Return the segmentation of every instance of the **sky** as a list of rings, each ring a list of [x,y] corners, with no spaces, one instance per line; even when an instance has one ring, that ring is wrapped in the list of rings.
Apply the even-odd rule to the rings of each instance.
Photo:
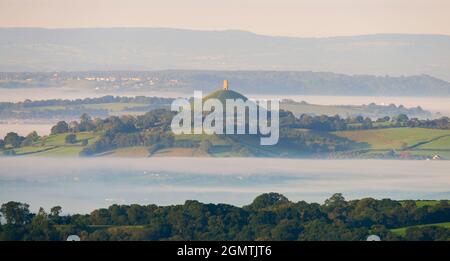
[[[0,27],[35,27],[58,28],[101,27],[161,27],[206,30],[243,30],[268,35],[315,37],[387,33],[430,34],[443,34],[450,35],[450,0],[444,0],[0,0]]]

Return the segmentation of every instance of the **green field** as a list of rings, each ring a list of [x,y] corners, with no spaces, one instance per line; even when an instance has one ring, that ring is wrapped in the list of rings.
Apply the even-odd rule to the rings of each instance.
[[[419,146],[417,147],[428,145],[428,149],[434,149],[443,148],[450,149],[450,146],[446,147],[444,143],[437,142],[439,140],[445,137],[450,139],[450,130],[427,129],[423,128],[389,128],[385,129],[366,130],[344,131],[333,132],[335,135],[349,139],[358,142],[366,143],[371,149],[378,150],[388,150],[392,149],[397,150],[403,149],[410,147]],[[437,143],[433,145],[432,143],[436,138]],[[435,147],[433,146],[437,144],[440,146]]]
[[[83,148],[82,143],[83,140],[87,140],[89,145],[96,141],[101,135],[101,133],[89,132],[81,132],[76,134],[77,142],[74,144],[66,144],[65,139],[67,134],[63,134],[51,135],[43,137],[32,145],[33,146],[29,146],[13,149],[17,156],[18,155],[46,156],[50,156],[73,157],[77,157]]]
[[[80,133],[76,133],[76,137],[78,142],[76,143],[79,145],[81,145],[82,140],[88,140],[88,145],[90,145],[99,139],[101,135],[101,132],[78,132]]]
[[[415,200],[415,203],[417,207],[431,206],[435,206],[439,204],[440,202],[440,200]],[[404,205],[406,201],[398,201],[403,205]],[[450,203],[450,199],[448,202]]]
[[[429,129],[421,128],[386,128],[382,129],[339,131],[330,133],[309,131],[298,129],[298,131],[304,132],[305,137],[313,142],[319,142],[333,146],[341,143],[336,137],[347,139],[354,142],[349,144],[345,141],[347,148],[339,152],[360,153],[361,157],[369,158],[378,157],[392,157],[392,150],[396,156],[407,154],[419,158],[430,158],[435,155],[439,155],[443,159],[450,159],[450,130]],[[233,156],[241,156],[240,152],[241,148],[243,155],[259,155],[269,157],[284,155],[290,155],[296,157],[308,157],[308,153],[300,148],[285,142],[270,147],[261,146],[259,137],[248,135],[225,136],[219,135],[175,135],[175,147],[188,148],[194,148],[204,141],[209,141],[212,146],[209,152],[210,156],[222,157]],[[30,146],[14,149],[15,155],[56,156],[78,156],[79,152],[84,148],[83,141],[87,141],[87,145],[91,145],[101,137],[102,132],[81,132],[76,134],[77,143],[67,145],[65,139],[68,134],[61,134],[44,136]],[[116,155],[144,155],[141,150],[137,153],[129,149],[117,151]],[[236,151],[230,150],[233,145]]]
[[[409,228],[416,227],[425,227],[434,226],[448,228],[450,229],[450,222],[445,222],[443,223],[428,224],[422,225],[412,226],[399,228],[393,229],[391,229],[391,232],[396,233],[394,234],[400,235],[402,236],[406,234],[406,230]]]
[[[43,144],[48,145],[58,146],[59,145],[65,145],[65,138],[67,134],[60,134],[56,135],[52,135],[43,138]]]
[[[46,145],[60,146],[64,146],[68,144],[65,143],[65,138],[68,134],[59,134],[55,135],[50,135],[46,137],[43,138],[43,143]],[[80,132],[76,134],[77,143],[74,145],[81,145],[83,139],[84,140],[88,140],[88,144],[92,144],[100,135],[100,133],[88,132]]]
[[[428,143],[418,146],[417,149],[430,150],[450,150],[450,136],[445,136],[447,137],[442,137],[438,139],[432,141]]]
[[[80,152],[84,148],[81,146],[58,146],[60,147],[56,147],[53,149],[42,152],[31,154],[31,155],[35,156],[39,156],[58,157],[78,157]]]
[[[382,122],[375,122],[373,123],[373,127],[390,127],[394,125],[394,123],[389,121],[386,121]]]
[[[441,202],[437,200],[418,200],[417,199],[416,204],[417,207],[432,206],[438,205]]]
[[[37,153],[55,148],[55,146],[26,146],[20,148],[14,149],[16,155],[23,155]]]

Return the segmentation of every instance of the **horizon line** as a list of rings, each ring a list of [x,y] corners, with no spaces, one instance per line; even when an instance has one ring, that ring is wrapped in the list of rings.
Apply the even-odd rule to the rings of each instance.
[[[66,70],[34,71],[4,71],[0,70],[0,73],[111,73],[134,72],[174,72],[178,71],[187,72],[219,72],[217,73],[224,72],[232,73],[247,72],[261,72],[284,73],[303,73],[326,74],[333,74],[335,75],[352,77],[367,76],[378,78],[394,78],[423,77],[430,77],[443,82],[450,83],[450,81],[441,78],[430,74],[425,73],[411,74],[401,74],[397,75],[393,74],[359,74],[341,73],[330,71],[297,70],[276,70],[270,69],[250,70],[230,70],[208,69],[168,69],[146,70],[136,70],[121,69],[117,70]]]
[[[450,37],[450,34],[440,33],[412,33],[390,32],[368,33],[341,35],[317,36],[293,36],[287,35],[267,34],[254,32],[249,30],[239,29],[197,29],[189,28],[167,27],[136,26],[127,26],[97,27],[53,27],[31,26],[0,26],[0,30],[5,29],[31,29],[54,30],[84,30],[118,29],[141,29],[164,30],[176,30],[181,31],[204,32],[214,32],[218,33],[223,32],[238,32],[256,35],[259,36],[271,37],[294,38],[332,38],[351,37],[374,36],[387,36],[391,35],[416,36],[443,36]]]

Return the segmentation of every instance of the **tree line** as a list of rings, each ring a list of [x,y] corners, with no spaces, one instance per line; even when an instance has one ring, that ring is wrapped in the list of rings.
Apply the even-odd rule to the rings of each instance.
[[[55,99],[31,101],[32,100],[26,100],[22,102],[0,102],[0,118],[9,119],[76,119],[83,114],[88,114],[94,117],[100,117],[104,118],[109,116],[110,109],[102,108],[93,108],[85,105],[99,104],[118,103],[130,104],[137,103],[142,104],[142,106],[132,107],[124,107],[122,111],[135,111],[144,112],[164,107],[169,107],[173,100],[172,98],[150,97],[142,96],[128,97],[112,96],[110,95],[97,98],[88,98],[71,100],[67,99]],[[53,106],[58,106],[63,108],[56,109],[50,107]]]
[[[175,99],[171,98],[156,97],[138,96],[132,97],[107,95],[102,97],[94,98],[72,99],[74,100],[66,99],[57,99],[39,100],[33,101],[28,99],[22,102],[0,102],[0,110],[11,109],[19,109],[40,107],[55,106],[72,106],[92,104],[115,103],[141,103],[152,104],[169,105]]]
[[[0,228],[0,240],[64,240],[71,234],[79,235],[84,240],[260,240],[365,240],[369,234],[377,234],[384,240],[450,240],[450,229],[436,226],[416,226],[450,221],[450,207],[446,199],[430,205],[418,206],[415,201],[397,201],[389,199],[378,200],[371,198],[355,200],[347,200],[340,194],[335,194],[322,204],[308,203],[304,201],[292,202],[279,193],[267,193],[256,197],[251,204],[241,207],[224,204],[207,204],[188,199],[183,205],[159,206],[155,205],[113,205],[107,208],[97,209],[88,214],[61,215],[62,208],[58,206],[51,208],[49,214],[42,208],[36,213],[31,213],[28,204],[17,202],[9,202],[2,205],[0,211],[4,221]],[[402,235],[391,232],[392,228],[412,226]]]

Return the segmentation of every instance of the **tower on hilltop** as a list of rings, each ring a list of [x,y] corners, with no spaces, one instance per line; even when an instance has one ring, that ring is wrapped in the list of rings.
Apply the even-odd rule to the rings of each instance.
[[[229,88],[228,80],[224,80],[223,83],[223,90],[228,90]]]

